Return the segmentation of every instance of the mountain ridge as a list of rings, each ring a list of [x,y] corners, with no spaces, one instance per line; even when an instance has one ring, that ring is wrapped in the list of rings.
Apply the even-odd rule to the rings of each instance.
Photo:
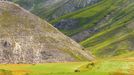
[[[8,0],[14,2],[18,4],[26,9],[30,11],[36,15],[40,16],[41,18],[46,19],[49,21],[57,18],[68,13],[78,10],[81,8],[86,7],[86,6],[94,4],[98,2],[100,0],[37,0],[39,1],[35,0],[28,0],[30,1],[24,0]]]
[[[68,37],[64,35],[55,28],[52,25],[36,16],[32,14],[24,9],[13,3],[9,2],[0,2],[0,33],[1,31],[0,38],[0,59],[1,59],[0,63],[7,63],[5,64],[12,63],[16,64],[23,63],[36,63],[55,62],[65,62],[74,61],[91,60],[93,59],[92,55],[89,54],[82,50],[83,48],[78,44],[74,41]]]
[[[119,55],[126,52],[126,53],[129,52],[133,51],[133,46],[132,48],[133,43],[133,39],[132,41],[133,35],[133,24],[134,19],[133,15],[134,11],[133,12],[134,8],[133,9],[134,4],[133,0],[117,0],[119,1],[113,0],[103,0],[91,6],[84,8],[81,9],[75,12],[70,13],[52,21],[50,22],[56,27],[60,30],[67,35],[71,37],[85,47],[91,51],[97,56],[103,56],[101,57],[110,56],[114,56]],[[68,28],[69,26],[70,28],[70,29]],[[120,47],[123,46],[125,47]],[[62,29],[63,28],[65,29]]]

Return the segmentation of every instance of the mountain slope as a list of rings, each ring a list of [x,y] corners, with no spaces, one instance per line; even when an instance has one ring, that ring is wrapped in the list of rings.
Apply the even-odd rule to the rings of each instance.
[[[134,31],[133,33],[134,25],[134,1],[132,0],[103,0],[98,3],[94,5],[84,8],[80,10],[66,15],[52,21],[51,23],[53,24],[63,32],[67,35],[71,37],[75,40],[79,42],[85,47],[91,50],[95,55],[104,57],[107,56],[113,56],[122,54],[128,52],[133,51],[134,49],[133,44],[134,46],[134,39],[133,41],[134,35]]]
[[[35,63],[54,62],[61,62],[74,61],[87,60],[91,60],[93,59],[91,55],[82,50],[83,48],[78,44],[74,41],[68,37],[64,35],[55,28],[53,27],[48,23],[39,18],[32,14],[15,4],[10,2],[0,2],[0,63],[23,63]]]
[[[29,10],[33,13],[39,16],[44,19],[45,17],[47,20],[51,20],[57,18],[58,18],[58,17],[66,14],[77,10],[81,8],[85,7],[89,5],[91,5],[99,1],[100,0],[11,0],[16,3],[17,3],[23,7]]]

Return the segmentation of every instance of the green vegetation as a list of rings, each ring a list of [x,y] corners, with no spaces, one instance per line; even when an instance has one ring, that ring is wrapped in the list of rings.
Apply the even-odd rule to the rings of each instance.
[[[5,69],[12,72],[12,75],[19,75],[17,74],[22,75],[132,75],[134,74],[133,70],[134,72],[134,59],[132,57],[124,58],[116,57],[114,58],[106,59],[102,59],[97,61],[91,62],[80,62],[64,63],[52,63],[40,64],[36,65],[38,64],[29,65],[27,64],[23,65],[23,64],[13,65],[9,64],[11,65],[6,64],[8,65],[0,65],[0,69]],[[122,56],[124,56],[123,54]]]
[[[97,3],[99,0],[92,1],[82,0],[8,0],[14,2],[18,4],[24,8],[27,9],[32,12],[32,13],[37,15],[41,18],[49,20],[49,21],[64,15],[71,12],[75,11],[81,8],[83,8],[90,5]]]
[[[7,70],[1,69],[0,70],[0,75],[12,75],[12,72]]]
[[[81,9],[80,10],[66,15],[52,21],[50,22],[53,24],[55,24],[59,22],[63,19],[74,19],[79,20],[79,24],[75,29],[71,30],[63,30],[61,29],[62,32],[69,36],[78,36],[76,35],[87,30],[90,30],[94,32],[92,33],[90,33],[89,38],[85,37],[84,40],[81,40],[80,44],[87,48],[88,50],[93,51],[91,52],[97,56],[101,57],[110,56],[108,57],[115,56],[134,50],[133,44],[134,42],[133,38],[134,36],[134,31],[133,33],[134,26],[133,20],[134,22],[134,2],[131,0],[101,0],[101,1],[97,3],[94,5]]]
[[[20,44],[23,44],[22,45],[22,50],[28,50],[31,45],[31,49],[35,49],[37,51],[42,43],[45,43],[43,48],[47,47],[48,52],[46,55],[50,52],[52,52],[50,54],[58,55],[52,57],[56,57],[54,61],[67,56],[66,53],[70,55],[69,59],[73,58],[77,60],[81,60],[81,62],[55,63],[35,64],[0,64],[0,75],[134,75],[134,52],[132,52],[134,49],[134,29],[134,4],[133,0],[101,0],[100,2],[94,5],[87,7],[75,12],[66,15],[61,17],[58,19],[52,21],[53,25],[54,24],[61,21],[59,20],[66,19],[75,19],[79,20],[79,26],[74,30],[60,30],[62,31],[66,34],[70,36],[76,35],[79,33],[84,31],[88,29],[93,29],[97,31],[93,33],[92,33],[90,37],[86,38],[79,43],[84,46],[88,50],[92,51],[93,54],[97,56],[95,61],[87,62],[82,62],[90,58],[90,54],[88,57],[86,54],[78,44],[62,34],[46,22],[45,22],[37,17],[25,12],[18,13],[18,11],[23,11],[18,7],[15,6],[14,12],[9,9],[5,11],[1,5],[0,7],[3,13],[1,13],[0,18],[0,27],[1,37],[9,37],[11,36],[15,42],[9,42],[10,45],[14,44],[11,50],[8,48],[11,52],[13,48],[14,49],[15,44],[13,43],[20,42],[25,42]],[[18,39],[19,34],[20,35],[34,36],[34,42],[31,42],[33,40],[26,39],[22,37],[23,40]],[[6,3],[4,7],[10,8],[8,7],[14,7],[14,4],[13,6],[8,4],[6,6]],[[23,45],[26,45],[24,44],[28,44],[29,47],[23,49]],[[65,56],[57,56],[60,54],[55,52],[60,52],[62,50],[61,55],[63,54]],[[24,17],[19,15],[23,13]],[[57,49],[56,51],[50,50],[52,49]],[[8,54],[9,58],[12,54]],[[32,56],[33,55],[29,55],[29,57]],[[18,37],[13,37],[13,36],[17,36]],[[35,42],[38,42],[34,44],[33,43]],[[101,58],[99,57],[103,57],[103,59]],[[28,59],[27,56],[26,59]],[[30,37],[25,37],[28,38]],[[27,42],[24,41],[29,41]],[[39,46],[38,44],[39,41]],[[30,45],[29,44],[30,41]]]

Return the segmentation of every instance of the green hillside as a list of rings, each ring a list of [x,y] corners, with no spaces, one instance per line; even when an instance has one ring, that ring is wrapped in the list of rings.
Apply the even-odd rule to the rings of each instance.
[[[101,1],[91,6],[86,7],[79,10],[63,16],[59,18],[50,22],[56,27],[54,27],[46,21],[43,20],[16,4],[11,2],[5,1],[0,1],[0,75],[134,75],[134,0],[99,0]],[[9,1],[19,2],[25,5],[28,10],[32,10],[31,5],[38,8],[35,4],[39,2],[39,6],[40,8],[40,3],[47,3],[44,1],[50,1],[50,5],[54,0],[14,0]],[[76,3],[76,5],[83,4],[81,1],[96,1],[94,0],[77,0],[78,4],[77,2],[72,3],[72,5]],[[67,5],[63,4],[61,8]],[[53,13],[51,11],[50,15],[51,17]],[[67,0],[70,1],[76,1],[76,0]],[[90,54],[91,50],[95,57],[91,53]],[[70,38],[66,36],[66,35],[72,37]],[[63,33],[59,32],[60,29]],[[81,45],[77,44],[78,41]],[[40,10],[40,13],[44,11]],[[56,0],[54,1],[60,1],[60,0]],[[52,10],[56,12],[53,8]],[[54,28],[57,27],[58,29]],[[67,35],[62,34],[64,33]],[[83,45],[84,47],[80,46]],[[61,0],[64,1],[66,0]]]
[[[36,15],[44,19],[47,19],[49,21],[64,15],[68,13],[72,12],[84,7],[97,3],[97,2],[101,0],[7,0],[10,1],[14,2],[18,4],[24,8],[30,11]]]
[[[100,2],[94,5],[84,8],[80,10],[66,15],[52,21],[50,22],[53,24],[59,24],[60,27],[60,22],[62,22],[62,20],[75,20],[79,23],[73,24],[75,27],[76,28],[69,29],[65,29],[59,28],[62,32],[71,37],[77,41],[78,37],[82,37],[82,39],[83,40],[79,40],[78,42],[89,50],[93,52],[95,55],[103,57],[108,56],[114,56],[126,53],[134,50],[133,44],[134,46],[134,39],[133,41],[134,35],[134,31],[133,33],[134,25],[134,1],[132,0],[101,0]],[[84,34],[84,32],[87,32],[89,35]],[[61,23],[66,26],[66,22],[65,24]],[[77,38],[73,38],[74,36]],[[87,37],[83,37],[81,36],[85,36]]]

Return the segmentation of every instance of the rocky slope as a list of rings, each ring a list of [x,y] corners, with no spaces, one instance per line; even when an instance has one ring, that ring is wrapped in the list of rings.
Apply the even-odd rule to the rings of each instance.
[[[55,62],[63,62],[74,61],[87,60],[91,60],[93,59],[91,55],[82,50],[83,48],[78,44],[74,41],[68,37],[64,35],[55,28],[50,25],[50,24],[34,15],[25,10],[19,6],[13,3],[9,2],[0,2],[0,63],[10,64],[12,63],[16,64],[17,63],[36,63]]]
[[[57,18],[58,18],[58,17],[66,14],[77,10],[81,8],[85,7],[89,5],[91,5],[101,0],[9,0],[19,4],[20,5],[25,8],[29,10],[33,13],[39,16],[44,19],[45,17],[47,20],[51,20]]]
[[[66,15],[52,21],[52,25],[53,24],[59,29],[67,35],[71,37],[78,42],[79,42],[85,47],[91,51],[96,55],[100,57],[101,55],[102,57],[109,56],[114,56],[122,54],[133,51],[134,49],[133,44],[134,46],[134,31],[133,33],[134,27],[134,1],[132,0],[101,0],[100,2],[94,5],[84,8],[80,10]]]

